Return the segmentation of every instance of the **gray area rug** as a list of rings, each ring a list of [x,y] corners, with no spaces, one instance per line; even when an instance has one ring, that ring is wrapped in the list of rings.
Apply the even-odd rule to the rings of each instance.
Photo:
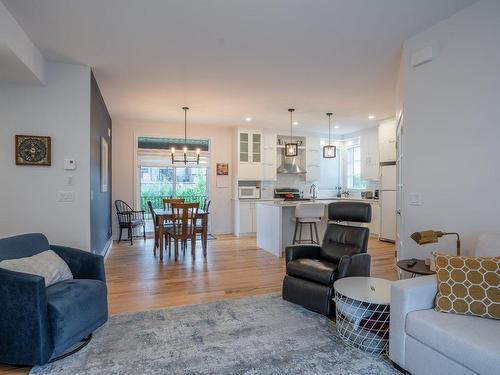
[[[112,316],[107,324],[95,332],[92,340],[87,347],[74,355],[48,365],[33,368],[29,374],[59,375],[100,374],[211,374],[215,375],[244,374],[299,374],[304,375],[329,374],[348,375],[371,374],[399,374],[384,357],[371,355],[346,345],[337,337],[333,324],[329,319],[282,300],[281,296],[267,295],[181,307]]]

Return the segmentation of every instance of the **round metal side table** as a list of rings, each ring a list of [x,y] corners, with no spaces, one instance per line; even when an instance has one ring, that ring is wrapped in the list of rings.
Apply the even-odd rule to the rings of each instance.
[[[348,344],[373,354],[379,354],[383,352],[388,348],[389,332],[390,300],[390,290],[392,282],[384,279],[368,277],[349,277],[338,280],[334,283],[336,311],[336,329],[339,336]]]

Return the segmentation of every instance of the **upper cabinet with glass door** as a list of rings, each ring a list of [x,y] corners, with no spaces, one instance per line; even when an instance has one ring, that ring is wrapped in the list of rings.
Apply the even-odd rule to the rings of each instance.
[[[260,133],[253,133],[251,134],[252,140],[252,162],[255,163],[261,163],[261,152],[262,134]]]
[[[249,143],[249,133],[239,133],[239,161],[241,162],[245,162],[245,163],[250,161],[250,156],[249,152],[250,148]]]
[[[262,180],[262,133],[258,131],[250,131],[238,129],[237,133],[238,145],[238,157],[237,174],[239,180]]]

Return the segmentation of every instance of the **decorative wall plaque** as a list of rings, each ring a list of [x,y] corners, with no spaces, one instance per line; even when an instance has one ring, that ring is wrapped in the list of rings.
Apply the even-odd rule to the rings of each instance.
[[[15,135],[15,155],[16,165],[45,166],[51,166],[51,138],[47,136]]]

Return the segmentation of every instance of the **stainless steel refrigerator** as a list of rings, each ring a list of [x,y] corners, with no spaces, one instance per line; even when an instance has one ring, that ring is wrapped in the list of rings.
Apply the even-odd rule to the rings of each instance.
[[[396,162],[382,162],[380,165],[380,192],[381,218],[380,239],[383,240],[394,242],[396,238]]]

